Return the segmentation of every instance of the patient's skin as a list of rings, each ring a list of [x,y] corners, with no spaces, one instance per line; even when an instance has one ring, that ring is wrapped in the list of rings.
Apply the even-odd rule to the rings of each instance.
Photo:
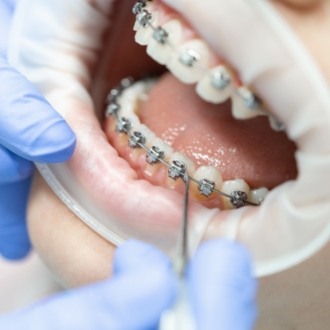
[[[111,275],[112,267],[111,263],[115,247],[110,243],[98,235],[67,209],[65,205],[59,200],[39,175],[35,176],[30,199],[28,217],[28,224],[31,238],[35,248],[47,265],[53,272],[61,284],[65,287],[74,287],[99,280],[107,277]]]
[[[96,234],[69,211],[46,185],[37,174],[32,190],[28,213],[28,223],[32,241],[36,249],[63,285],[67,287],[75,287],[111,276],[111,261],[115,247]],[[260,317],[257,329],[267,330],[304,329],[325,329],[330,322],[330,316],[328,312],[330,304],[330,288],[327,275],[330,267],[324,261],[330,253],[328,246],[309,260],[287,271],[261,279],[259,297]],[[303,40],[314,57],[326,74],[330,79],[330,43],[319,41],[328,36],[330,29],[330,2],[326,0],[322,1],[294,0],[272,1]]]

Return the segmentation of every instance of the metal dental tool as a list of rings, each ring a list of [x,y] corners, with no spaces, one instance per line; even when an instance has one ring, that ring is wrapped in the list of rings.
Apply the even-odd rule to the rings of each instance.
[[[151,165],[161,164],[167,167],[169,177],[174,180],[182,180],[185,186],[184,194],[182,218],[178,236],[178,252],[173,263],[174,268],[178,276],[179,282],[179,290],[177,300],[171,309],[163,312],[160,322],[159,330],[197,330],[196,323],[190,309],[185,274],[187,264],[189,260],[189,251],[188,247],[189,239],[189,224],[188,220],[190,183],[193,183],[197,185],[199,193],[206,197],[210,197],[212,193],[227,197],[235,209],[248,205],[260,205],[248,201],[248,195],[243,191],[235,190],[228,194],[216,189],[215,182],[207,179],[197,180],[188,174],[188,170],[186,164],[180,160],[166,161],[165,152],[155,145],[148,147],[146,143],[147,140],[143,133],[137,130],[129,119],[121,115],[121,97],[125,90],[132,85],[132,79],[128,78],[122,80],[119,86],[110,91],[108,98],[108,106],[106,112],[106,116],[111,117],[116,121],[116,133],[127,135],[128,139],[128,144],[131,149],[143,149],[146,153],[146,162]]]
[[[178,240],[178,252],[176,260],[174,260],[174,268],[177,273],[179,280],[179,285],[178,294],[175,303],[171,309],[164,311],[161,317],[159,325],[159,330],[196,330],[197,328],[196,323],[191,311],[189,303],[185,273],[189,258],[188,251],[188,243],[189,225],[188,221],[189,199],[190,180],[185,166],[181,168],[180,176],[185,185],[182,220]]]
[[[187,265],[188,259],[188,230],[189,232],[188,217],[189,196],[190,182],[189,177],[186,171],[183,177],[184,178],[182,178],[185,184],[184,200],[183,209],[183,215],[180,232],[179,243],[179,249],[180,247],[179,255],[178,274],[183,277]]]

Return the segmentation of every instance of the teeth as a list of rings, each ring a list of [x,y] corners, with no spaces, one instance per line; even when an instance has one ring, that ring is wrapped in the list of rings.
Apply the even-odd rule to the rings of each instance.
[[[243,86],[236,89],[232,94],[232,114],[234,118],[239,119],[248,119],[260,116],[265,114],[261,110],[259,102],[251,91],[247,87]]]
[[[227,181],[223,182],[221,174],[214,166],[202,166],[195,170],[194,162],[180,152],[173,152],[173,150],[169,145],[159,138],[145,125],[140,123],[140,119],[136,114],[137,110],[140,108],[138,102],[148,99],[148,92],[153,85],[154,79],[137,83],[132,86],[117,93],[112,93],[108,101],[111,104],[118,104],[119,108],[115,115],[116,119],[115,128],[118,133],[122,133],[117,138],[116,146],[124,145],[129,146],[131,150],[127,156],[143,169],[144,166],[144,173],[157,183],[167,181],[168,188],[182,187],[182,180],[176,180],[180,178],[182,179],[188,174],[195,187],[193,191],[212,200],[212,193],[215,198],[218,204],[220,195],[221,203],[225,209],[230,209],[245,206],[247,201],[251,203],[260,204],[263,200],[268,192],[267,188],[261,188],[250,191],[249,187],[245,181],[241,179]],[[225,195],[215,192],[217,191],[221,192]]]
[[[152,37],[148,40],[147,52],[149,56],[159,63],[165,65],[169,62],[174,53],[174,49],[181,43],[182,39],[182,28],[181,23],[177,20],[170,20],[162,26],[163,30],[167,32],[169,36],[167,42],[161,43],[153,37],[154,32],[151,33]]]
[[[215,167],[209,166],[200,166],[196,171],[193,176],[193,180],[194,179],[200,183],[198,188],[200,193],[201,194],[208,197],[212,192],[208,189],[212,187],[218,190],[221,190],[222,184],[222,177],[220,173]]]
[[[251,190],[249,196],[249,200],[250,202],[258,204],[262,202],[268,193],[270,191],[266,188],[259,188],[257,189]]]
[[[140,125],[141,123],[139,118],[136,114],[132,114],[130,115],[126,115],[126,117],[123,117],[127,119],[128,119],[131,124],[131,125],[134,129]],[[124,115],[124,112],[123,113]]]
[[[156,138],[151,141],[151,146],[153,146],[157,149],[162,152],[164,156],[161,158],[165,161],[169,163],[170,161],[171,155],[173,154],[173,150],[169,145],[159,138],[156,137]],[[157,176],[165,178],[164,172],[165,173],[167,172],[167,168],[163,165],[160,163],[152,165],[147,162],[147,164],[145,168],[145,174],[150,177],[154,177],[155,178]]]
[[[130,95],[125,93],[120,99],[120,117],[123,117],[128,119],[133,127],[137,127],[140,123],[140,119],[139,118],[135,113],[137,109],[138,103],[136,96]]]
[[[126,89],[120,97],[119,96],[118,102],[120,105],[120,117],[128,118],[135,130],[140,124],[140,120],[137,114],[136,114],[139,108],[139,103],[147,99],[148,97],[148,92],[153,84],[153,80],[151,80],[146,83],[138,83],[134,85],[130,88]]]
[[[198,82],[202,77],[207,69],[209,64],[209,59],[210,51],[206,44],[201,40],[195,39],[187,42],[181,45],[176,51],[176,55],[172,56],[167,64],[168,69],[181,81],[185,83],[190,84]]]
[[[158,26],[157,25],[157,13],[153,12],[149,21],[148,25],[144,26],[142,26],[139,22],[137,17],[133,30],[135,30],[136,31],[135,36],[135,40],[138,44],[143,45],[147,45],[150,39],[151,40],[152,39],[153,31],[151,27],[150,28],[150,24]]]
[[[176,161],[185,164],[188,175],[192,176],[192,175],[195,171],[195,167],[193,162],[187,157],[181,153],[177,152],[175,152],[171,155],[170,160],[170,164],[171,164]],[[176,186],[181,185],[182,185],[182,181],[171,178],[170,174],[167,181],[167,183],[168,187],[174,189]]]
[[[142,133],[145,138],[145,142],[144,145],[148,148],[149,148],[153,145],[153,141],[154,141],[156,137],[155,133],[150,130],[146,125],[142,124],[141,124],[135,129],[138,131]]]
[[[221,190],[222,192],[227,194],[230,195],[236,190],[244,192],[249,196],[250,190],[250,189],[248,185],[244,180],[240,179],[238,179],[234,180],[224,181]],[[230,199],[224,196],[221,196],[222,201],[225,208],[228,209],[234,209],[234,207],[230,201]]]
[[[228,69],[224,66],[219,66],[212,69],[206,74],[201,78],[196,87],[196,91],[199,96],[206,101],[217,104],[225,102],[231,96],[232,84],[231,85],[232,78],[230,73]]]
[[[164,152],[164,160],[168,162],[170,162],[171,158],[171,156],[173,153],[174,152],[171,146],[170,146],[165,142],[159,138],[155,138],[152,142],[152,145],[158,148]]]
[[[129,134],[128,144],[131,149],[130,153],[129,154],[130,159],[134,161],[134,162],[138,162],[139,158],[144,155],[144,152],[141,146],[142,144],[143,146],[146,141],[146,139],[145,137],[141,132],[137,130],[133,130],[133,132]]]
[[[195,171],[195,166],[193,162],[187,157],[181,153],[177,152],[175,152],[171,155],[170,160],[170,162],[177,160],[185,164],[187,169],[188,174],[192,176]]]
[[[146,28],[140,27],[137,31],[135,35],[135,41],[139,44],[143,46],[147,45],[149,41],[152,37],[152,31],[150,28]]]
[[[136,16],[136,21],[134,26],[136,43],[147,46],[147,54],[156,61],[161,64],[166,66],[182,83],[191,84],[197,83],[196,88],[196,93],[203,99],[208,102],[216,104],[222,103],[231,98],[232,102],[232,114],[235,119],[249,119],[263,115],[268,115],[264,110],[258,99],[247,87],[243,86],[237,88],[232,85],[233,76],[224,64],[210,69],[210,64],[219,60],[211,51],[205,42],[200,39],[192,39],[183,43],[183,35],[192,32],[177,19],[171,19],[160,26],[161,15],[157,17],[158,12],[154,9],[151,1],[137,3],[134,7],[133,12]],[[285,126],[270,115],[269,120],[271,128],[276,131],[281,131],[285,130]],[[111,108],[107,114],[111,115]]]

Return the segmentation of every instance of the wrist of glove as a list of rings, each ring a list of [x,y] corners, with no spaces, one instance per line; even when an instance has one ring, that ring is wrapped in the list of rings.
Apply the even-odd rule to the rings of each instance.
[[[93,329],[101,330],[110,329],[123,329],[127,330],[134,329],[151,329],[157,324],[159,316],[164,307],[170,304],[174,297],[176,280],[169,260],[157,250],[139,242],[130,242],[117,250],[114,263],[114,274],[112,279],[60,294],[31,307],[6,316],[0,319],[0,328],[13,330],[24,329],[28,330],[41,329],[53,330],[70,329],[88,330]]]
[[[9,329],[46,329],[50,330],[73,329],[85,330],[90,329],[156,329],[161,313],[174,303],[177,286],[177,279],[172,269],[171,264],[167,257],[151,246],[135,241],[131,241],[119,248],[116,254],[114,264],[114,275],[112,279],[58,295],[51,299],[42,302],[29,308],[6,316],[0,319],[0,328]],[[220,240],[210,242],[202,246],[193,260],[188,272],[189,287],[193,305],[199,329],[240,329],[244,330],[252,329],[255,317],[255,298],[256,284],[251,275],[249,256],[243,248],[235,243]]]
[[[75,136],[63,119],[46,101],[35,87],[9,65],[7,61],[7,50],[12,21],[12,16],[15,11],[16,5],[16,0],[1,0],[0,5],[0,78],[1,83],[0,90],[0,255],[10,259],[19,259],[25,256],[31,248],[26,227],[26,216],[27,200],[31,178],[34,167],[32,162],[61,162],[67,160],[71,155],[75,146]]]
[[[192,304],[192,309],[197,319],[198,329],[209,330],[213,329],[232,330],[244,330],[253,329],[257,314],[256,305],[256,300],[257,282],[252,273],[250,256],[245,248],[237,243],[227,240],[210,240],[201,245],[193,259],[188,270],[188,287],[190,292]]]
[[[68,159],[74,150],[75,142],[75,136],[62,117],[47,103],[36,89],[22,76],[9,65],[6,60],[0,57],[0,81],[4,82],[0,85],[0,220],[0,254],[10,259],[20,258],[26,255],[30,248],[25,219],[26,215],[27,198],[29,190],[30,179],[33,169],[32,161],[39,162],[59,162]]]

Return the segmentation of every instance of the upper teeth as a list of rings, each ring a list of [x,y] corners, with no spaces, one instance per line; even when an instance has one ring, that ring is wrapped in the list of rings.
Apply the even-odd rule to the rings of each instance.
[[[136,41],[143,45],[147,45],[147,52],[150,56],[161,64],[166,65],[169,70],[180,80],[185,83],[197,83],[196,91],[204,100],[214,103],[221,103],[231,98],[232,100],[232,112],[234,117],[238,119],[247,119],[263,115],[268,114],[262,107],[261,102],[246,86],[234,87],[232,77],[225,65],[211,66],[217,61],[217,58],[206,44],[201,39],[195,39],[187,41],[183,39],[183,32],[184,26],[178,19],[169,19],[162,27],[157,25],[159,24],[156,13],[151,2],[139,1],[133,6],[133,12],[136,16]],[[285,126],[271,118],[270,122],[271,126],[274,130],[282,130]]]

